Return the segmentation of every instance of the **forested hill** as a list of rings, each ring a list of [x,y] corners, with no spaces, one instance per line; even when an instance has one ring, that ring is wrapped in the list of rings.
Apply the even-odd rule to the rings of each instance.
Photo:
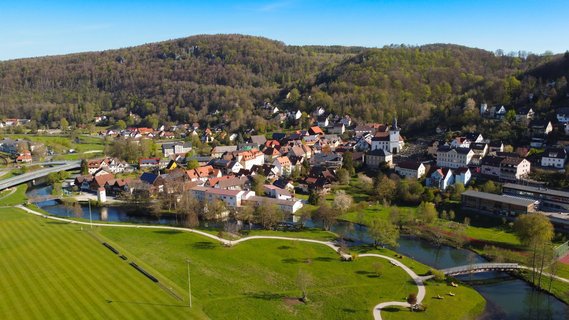
[[[288,46],[280,42],[257,37],[237,35],[203,35],[122,49],[0,62],[0,117],[30,117],[39,125],[54,125],[63,117],[76,124],[90,123],[95,115],[106,112],[113,120],[124,119],[133,124],[152,125],[169,121],[208,122],[230,121],[231,129],[245,126],[261,128],[269,125],[258,107],[267,101],[286,109],[298,109],[309,112],[321,105],[331,112],[346,113],[366,121],[383,121],[395,114],[410,125],[422,123],[434,114],[443,114],[456,105],[463,105],[467,98],[490,104],[522,104],[529,103],[552,104],[567,89],[562,73],[547,71],[546,63],[563,64],[565,57],[547,57],[531,55],[527,57],[498,56],[486,51],[452,45],[430,45],[419,47],[392,46],[379,49],[333,46]],[[557,89],[553,96],[543,90],[555,80]],[[138,123],[129,113],[137,114],[142,120]],[[526,99],[530,93],[534,94],[533,102]],[[533,70],[546,70],[532,75]],[[556,75],[552,80],[548,74]]]

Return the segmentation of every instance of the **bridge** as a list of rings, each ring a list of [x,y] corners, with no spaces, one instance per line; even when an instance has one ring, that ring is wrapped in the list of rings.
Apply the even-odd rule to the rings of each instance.
[[[459,275],[477,273],[497,271],[512,271],[522,269],[525,267],[515,263],[476,263],[478,264],[473,264],[444,269],[440,270],[447,276],[455,276]]]
[[[0,191],[5,189],[19,185],[36,179],[44,177],[51,173],[70,170],[77,169],[81,167],[81,161],[61,161],[57,162],[46,162],[41,164],[48,167],[6,179],[0,180]]]

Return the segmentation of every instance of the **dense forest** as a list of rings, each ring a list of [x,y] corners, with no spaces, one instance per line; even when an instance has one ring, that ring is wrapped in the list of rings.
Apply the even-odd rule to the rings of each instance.
[[[567,78],[569,74],[569,54],[562,55],[502,54],[453,45],[436,44],[416,47],[393,45],[378,49],[334,46],[288,46],[280,42],[257,37],[238,35],[203,35],[122,49],[48,57],[23,59],[0,62],[0,118],[31,118],[39,126],[57,127],[63,117],[72,124],[80,125],[92,122],[95,115],[107,114],[111,123],[121,119],[132,125],[155,125],[173,122],[202,122],[205,126],[226,121],[232,130],[246,127],[267,128],[270,113],[259,108],[267,102],[286,110],[300,110],[308,113],[321,106],[334,113],[347,114],[362,121],[386,121],[395,115],[409,128],[439,123],[465,113],[463,108],[481,103],[519,107],[529,105],[545,112],[553,105],[564,104],[567,98]]]

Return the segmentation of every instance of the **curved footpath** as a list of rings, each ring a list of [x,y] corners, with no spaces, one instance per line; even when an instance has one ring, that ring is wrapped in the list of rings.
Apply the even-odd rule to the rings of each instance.
[[[340,248],[332,242],[310,239],[274,236],[252,236],[235,240],[229,240],[198,230],[186,228],[166,226],[140,225],[118,224],[94,223],[73,220],[47,215],[33,210],[21,205],[14,206],[27,212],[44,218],[49,219],[76,224],[106,227],[137,228],[175,230],[195,233],[220,242],[224,245],[229,246],[235,245],[246,241],[258,239],[273,239],[305,242],[325,245],[341,255],[342,259],[348,260],[352,258],[351,255],[340,252]],[[359,257],[372,257],[386,259],[395,265],[402,268],[405,272],[411,276],[418,288],[417,299],[417,303],[421,303],[425,296],[426,292],[423,279],[408,267],[396,259],[386,256],[378,254],[360,254]],[[373,310],[373,315],[375,320],[382,320],[380,312],[383,308],[390,306],[411,307],[407,302],[395,301],[381,303],[375,306]],[[563,279],[568,282],[569,280]]]

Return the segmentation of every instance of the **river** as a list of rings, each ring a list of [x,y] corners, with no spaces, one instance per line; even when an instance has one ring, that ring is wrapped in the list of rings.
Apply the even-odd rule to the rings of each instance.
[[[465,281],[504,278],[504,280],[490,283],[476,284],[481,281],[474,282],[473,287],[487,300],[487,306],[484,314],[479,317],[480,320],[548,320],[569,319],[569,307],[551,295],[534,289],[528,284],[522,280],[510,277],[505,273],[494,272],[458,277]],[[393,249],[422,263],[440,269],[487,261],[472,251],[445,246],[436,246],[420,238],[404,236],[400,238],[398,247]],[[177,224],[174,216],[163,216],[159,219],[146,214],[138,215],[128,212],[125,208],[117,207],[92,207],[91,216],[94,221],[103,221],[124,222],[146,224]],[[372,243],[364,226],[341,222],[334,227],[333,231],[355,240],[351,245],[356,245],[364,243]],[[48,201],[37,204],[51,214],[59,216],[71,216],[64,206],[54,201]],[[34,188],[28,192],[28,196],[33,196],[49,194],[50,187]],[[89,210],[88,206],[83,206],[83,217],[89,220]]]

